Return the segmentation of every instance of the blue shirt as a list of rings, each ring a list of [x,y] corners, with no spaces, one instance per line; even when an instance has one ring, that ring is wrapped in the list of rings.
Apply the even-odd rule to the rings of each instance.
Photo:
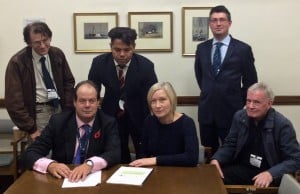
[[[221,63],[223,63],[223,61],[226,55],[228,48],[231,38],[230,35],[228,35],[221,41],[219,41],[215,39],[213,39],[212,46],[211,58],[211,62],[213,62],[213,59],[214,53],[216,49],[216,44],[217,42],[221,42],[224,44],[220,47],[221,51]]]

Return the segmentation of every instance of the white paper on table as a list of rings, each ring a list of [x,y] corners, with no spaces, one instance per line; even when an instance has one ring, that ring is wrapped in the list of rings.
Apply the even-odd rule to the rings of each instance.
[[[136,185],[141,185],[151,172],[154,169],[150,168],[134,167],[127,167],[121,166],[107,181],[107,183],[123,184]]]
[[[88,175],[84,181],[72,182],[69,181],[68,178],[65,178],[63,184],[62,183],[62,188],[66,188],[79,187],[88,187],[95,186],[101,183],[101,171],[97,171],[93,173]]]

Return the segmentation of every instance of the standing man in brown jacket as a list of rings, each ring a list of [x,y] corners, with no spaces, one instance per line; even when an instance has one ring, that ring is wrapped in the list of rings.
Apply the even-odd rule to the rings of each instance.
[[[8,112],[12,120],[20,129],[29,133],[32,140],[35,140],[36,137],[40,135],[41,131],[46,125],[51,115],[62,110],[73,108],[73,93],[75,81],[64,54],[60,49],[50,45],[52,38],[52,33],[47,24],[40,22],[34,22],[26,26],[23,32],[24,40],[27,44],[27,46],[14,55],[10,60],[7,67],[5,77],[5,104]]]

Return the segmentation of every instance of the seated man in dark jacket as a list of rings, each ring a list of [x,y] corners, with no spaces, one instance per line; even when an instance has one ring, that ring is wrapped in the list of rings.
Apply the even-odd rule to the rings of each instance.
[[[223,146],[219,148],[217,152],[213,155],[211,163],[216,165],[225,184],[253,184],[257,187],[267,187],[271,185],[276,186],[280,183],[281,178],[284,173],[292,173],[300,168],[300,150],[293,125],[287,118],[273,109],[272,105],[274,98],[273,92],[265,83],[257,83],[248,88],[247,97],[246,108],[237,112],[234,116],[231,128]]]
[[[75,111],[65,112],[53,115],[45,129],[42,133],[27,149],[22,159],[25,167],[44,173],[48,172],[58,178],[69,178],[70,181],[76,181],[83,180],[90,172],[109,167],[120,162],[120,142],[118,132],[117,123],[115,119],[103,113],[99,108],[99,102],[100,98],[98,90],[95,84],[90,81],[82,81],[75,88],[75,92],[74,103]],[[71,170],[66,164],[81,164]],[[52,151],[52,159],[45,158],[51,149]]]

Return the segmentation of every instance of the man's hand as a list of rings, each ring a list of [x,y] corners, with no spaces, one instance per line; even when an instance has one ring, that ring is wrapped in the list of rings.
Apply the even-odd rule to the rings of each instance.
[[[61,163],[54,162],[50,163],[47,169],[47,171],[55,177],[58,178],[65,178],[69,177],[69,176],[71,172],[71,169],[70,171],[69,167],[62,163]]]
[[[209,163],[215,165],[216,166],[219,173],[222,179],[223,178],[224,180],[224,176],[219,163],[217,160],[214,159]]]
[[[252,180],[255,181],[254,184],[254,186],[259,187],[268,187],[273,180],[272,175],[267,171],[265,171],[260,173],[254,177],[253,178]]]
[[[128,165],[137,167],[144,166],[151,166],[156,165],[156,157],[152,157],[150,158],[144,158],[136,160],[130,163],[130,164]]]
[[[31,138],[34,142],[36,138],[41,135],[41,130],[37,129],[35,132],[30,135]]]
[[[68,178],[70,182],[78,182],[80,180],[84,181],[89,173],[90,173],[92,169],[93,168],[85,163],[84,163],[79,166],[75,167],[70,174]]]

